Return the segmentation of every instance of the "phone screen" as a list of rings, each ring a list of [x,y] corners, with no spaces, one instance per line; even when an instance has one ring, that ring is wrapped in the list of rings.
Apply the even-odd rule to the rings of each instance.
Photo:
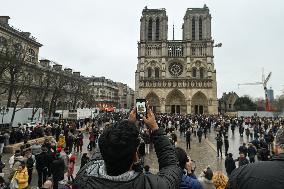
[[[146,100],[144,99],[136,99],[136,107],[137,119],[142,120],[145,115],[146,118],[147,113],[146,104]]]

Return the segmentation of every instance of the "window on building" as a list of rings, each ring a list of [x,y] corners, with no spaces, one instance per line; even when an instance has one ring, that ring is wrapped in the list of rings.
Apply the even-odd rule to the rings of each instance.
[[[1,36],[0,37],[0,47],[5,46],[7,45],[7,41],[6,38],[5,38]]]
[[[200,78],[203,79],[204,77],[204,68],[200,68]]]
[[[192,69],[192,77],[196,77],[197,75],[197,70],[194,66]]]
[[[150,17],[148,24],[148,40],[151,41],[152,39],[152,26],[153,22],[151,18]]]
[[[191,51],[192,49],[192,55],[196,55],[196,51],[195,47],[192,47]]]
[[[147,69],[149,79],[151,76],[152,78],[152,69],[150,68]]]
[[[35,62],[35,51],[34,50],[30,48],[29,50],[28,48],[28,54],[27,61],[30,62]]]
[[[200,16],[199,21],[199,40],[202,40],[202,26],[203,22],[202,24],[202,19]]]
[[[195,40],[195,19],[193,16],[192,21],[192,40]]]
[[[156,37],[155,35],[156,40],[159,40],[160,24],[160,22],[159,17],[156,21]]]
[[[155,78],[159,78],[159,68],[155,68]]]

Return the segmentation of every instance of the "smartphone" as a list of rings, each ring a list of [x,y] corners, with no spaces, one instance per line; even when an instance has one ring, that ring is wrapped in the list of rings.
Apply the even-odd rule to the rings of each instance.
[[[146,99],[136,99],[136,116],[137,120],[143,120],[143,117],[147,117],[147,112]]]

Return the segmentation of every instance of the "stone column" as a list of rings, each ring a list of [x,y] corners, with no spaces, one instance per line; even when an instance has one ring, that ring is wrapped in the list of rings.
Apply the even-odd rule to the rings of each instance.
[[[165,98],[161,98],[160,103],[160,111],[161,113],[165,113],[166,112],[165,107]]]
[[[191,99],[188,99],[187,102],[187,114],[191,114],[192,113],[191,110]]]

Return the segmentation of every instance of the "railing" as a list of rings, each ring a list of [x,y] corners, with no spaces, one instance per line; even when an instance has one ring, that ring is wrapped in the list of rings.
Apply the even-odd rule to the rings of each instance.
[[[186,47],[184,42],[180,40],[170,40],[172,41],[168,41],[168,56],[171,57],[183,57],[185,53],[184,52],[185,47]]]

